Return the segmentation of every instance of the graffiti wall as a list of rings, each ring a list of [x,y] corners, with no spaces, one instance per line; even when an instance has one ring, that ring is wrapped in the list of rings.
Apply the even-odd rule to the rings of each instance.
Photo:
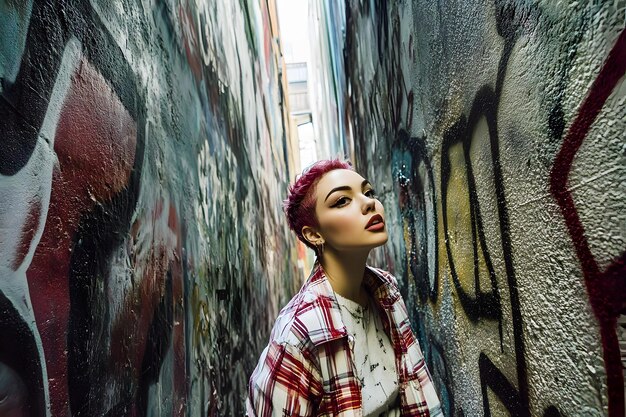
[[[377,184],[397,233],[377,258],[399,276],[417,332],[442,399],[446,416],[624,416],[624,379],[619,344],[624,342],[624,321],[626,293],[626,161],[624,151],[626,124],[626,42],[624,1],[543,2],[507,1],[355,1],[347,1],[346,64],[350,121],[355,143],[357,163]]]
[[[0,2],[0,400],[0,416],[205,416],[242,415],[247,382],[278,310],[299,285],[295,246],[282,217],[281,202],[288,180],[294,175],[289,140],[273,2],[241,1],[165,1],[145,2],[91,0],[67,2],[36,1]]]

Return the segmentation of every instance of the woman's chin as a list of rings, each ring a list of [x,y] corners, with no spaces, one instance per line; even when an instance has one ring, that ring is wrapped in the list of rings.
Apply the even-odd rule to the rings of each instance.
[[[382,246],[387,243],[389,237],[385,230],[385,232],[379,236],[378,243],[377,241],[376,247]]]
[[[382,234],[381,232],[381,235],[371,242],[370,249],[374,249],[385,245],[388,241],[388,237],[387,233]]]

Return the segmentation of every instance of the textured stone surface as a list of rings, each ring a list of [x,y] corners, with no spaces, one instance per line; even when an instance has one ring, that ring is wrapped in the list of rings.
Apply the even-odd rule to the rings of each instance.
[[[59,2],[0,2],[0,15],[0,337],[0,413],[4,415],[57,416],[242,415],[247,382],[279,309],[300,282],[294,246],[280,208],[286,185],[294,173],[289,159],[278,45],[275,40],[274,2],[96,1]]]
[[[624,135],[626,128],[626,91],[623,83],[626,61],[625,2],[578,2],[466,1],[417,1],[387,2],[348,1],[345,54],[351,123],[358,165],[377,184],[395,231],[386,250],[377,253],[378,263],[389,265],[401,279],[413,320],[448,415],[619,416],[624,414],[624,387],[615,322],[626,298],[625,276],[626,222]]]

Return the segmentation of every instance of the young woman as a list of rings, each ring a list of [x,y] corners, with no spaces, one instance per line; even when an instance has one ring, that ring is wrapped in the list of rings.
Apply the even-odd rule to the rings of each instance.
[[[326,160],[315,163],[296,180],[285,203],[285,209],[290,227],[305,244],[315,250],[317,257],[311,274],[301,289],[281,311],[272,331],[269,344],[263,352],[250,380],[247,407],[248,417],[291,416],[442,416],[441,407],[418,343],[411,329],[406,308],[398,289],[396,280],[390,273],[365,265],[370,250],[388,241],[383,208],[370,182],[354,171],[349,163],[338,160]]]

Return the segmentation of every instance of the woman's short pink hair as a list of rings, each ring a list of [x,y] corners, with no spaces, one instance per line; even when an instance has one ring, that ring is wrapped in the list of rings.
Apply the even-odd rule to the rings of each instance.
[[[288,197],[283,203],[289,226],[301,241],[314,250],[314,246],[303,237],[301,229],[305,226],[318,227],[319,225],[316,215],[315,209],[316,205],[315,192],[315,187],[324,174],[337,169],[343,169],[354,170],[352,164],[348,161],[344,161],[337,159],[317,161],[304,170],[300,176],[298,176],[294,184],[289,187]]]

